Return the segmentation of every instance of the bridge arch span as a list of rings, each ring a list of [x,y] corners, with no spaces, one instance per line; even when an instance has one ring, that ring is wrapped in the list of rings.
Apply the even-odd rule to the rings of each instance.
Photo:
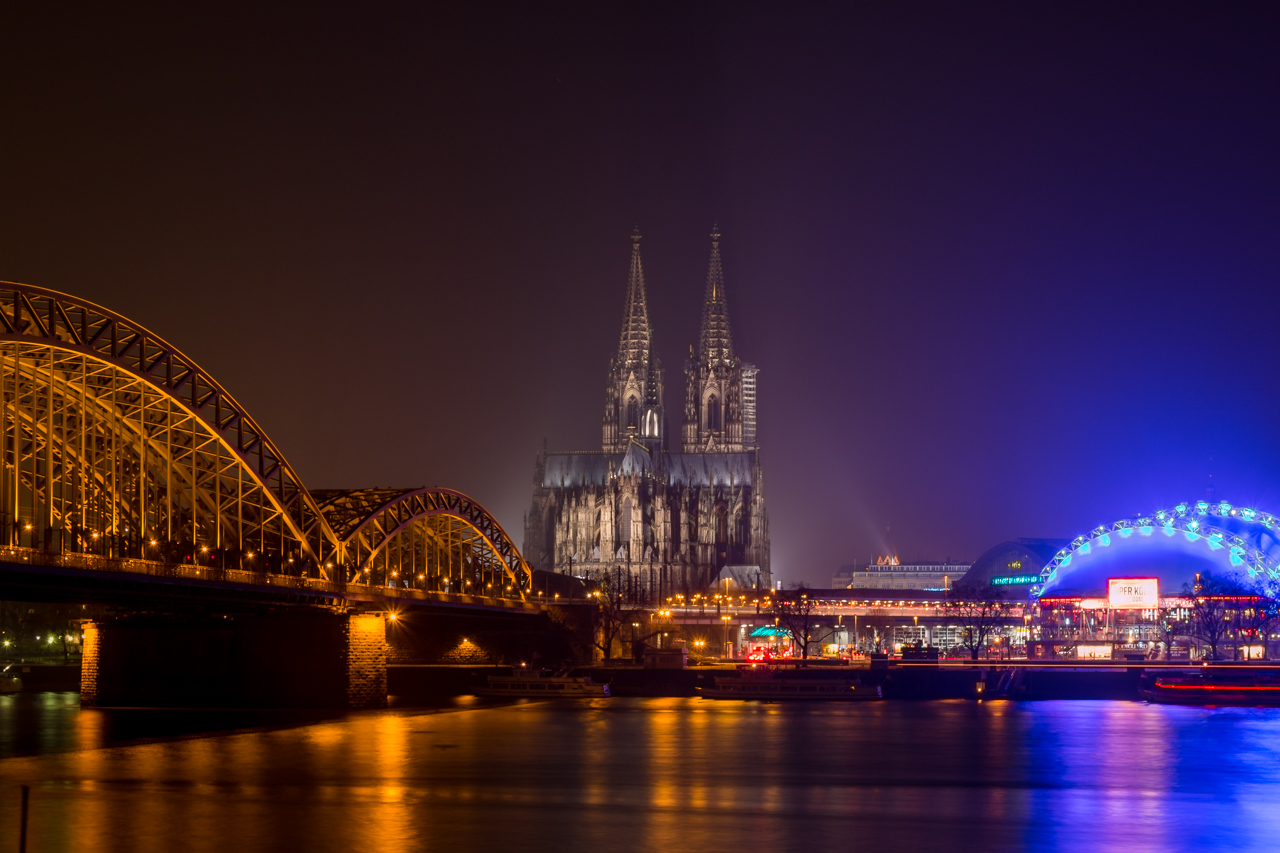
[[[256,421],[212,376],[171,344],[128,318],[74,296],[23,284],[0,283],[0,545],[165,562],[185,562],[346,582],[367,582],[374,568],[387,566],[391,549],[401,561],[408,541],[426,561],[413,574],[426,588],[435,563],[461,578],[463,569],[478,564],[518,596],[528,585],[528,567],[498,523],[476,501],[448,489],[376,490],[312,494]]]
[[[326,518],[341,541],[348,581],[367,577],[398,585],[435,576],[437,585],[459,592],[494,591],[513,592],[527,588],[530,569],[502,525],[479,503],[463,493],[450,489],[432,487],[409,489],[367,489],[316,493]]]

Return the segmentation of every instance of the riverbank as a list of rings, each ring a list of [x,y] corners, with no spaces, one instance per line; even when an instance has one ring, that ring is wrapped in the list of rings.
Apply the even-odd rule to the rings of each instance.
[[[1138,685],[1146,666],[1011,665],[1002,663],[924,665],[894,661],[878,668],[819,665],[800,670],[805,678],[856,677],[868,683],[880,684],[885,699],[915,700],[1001,698],[1031,701],[1063,699],[1140,701]],[[610,685],[612,695],[623,697],[695,697],[701,687],[712,687],[716,678],[736,677],[739,665],[730,663],[691,667],[683,670],[651,669],[630,665],[580,667],[573,672]],[[396,704],[435,703],[470,694],[486,683],[488,675],[511,675],[509,666],[421,665],[389,665],[388,670],[388,693]],[[11,672],[22,678],[25,692],[74,692],[79,690],[79,666],[15,664]]]
[[[819,665],[793,673],[792,677],[819,678],[858,678],[868,683],[879,684],[886,699],[920,700],[1001,698],[1031,701],[1055,699],[1140,700],[1138,688],[1142,667],[1052,667],[966,666],[946,667],[893,664],[876,669]],[[714,679],[738,676],[736,664],[720,664],[679,670],[645,669],[634,665],[578,667],[573,674],[590,676],[593,680],[610,685],[612,695],[620,697],[693,697],[699,695],[699,687],[714,687]],[[511,667],[419,666],[388,666],[388,692],[404,700],[438,700],[445,697],[464,695],[483,685],[488,675],[510,675]]]

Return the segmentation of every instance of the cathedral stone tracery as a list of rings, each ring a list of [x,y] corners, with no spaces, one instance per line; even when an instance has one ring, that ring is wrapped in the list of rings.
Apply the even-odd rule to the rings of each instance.
[[[635,596],[653,599],[702,591],[729,574],[742,586],[770,586],[769,541],[756,427],[756,367],[742,362],[733,351],[720,252],[720,232],[714,229],[698,349],[691,345],[684,369],[686,390],[680,452],[669,452],[664,400],[664,371],[653,351],[638,230],[633,235],[624,318],[618,347],[607,377],[601,451],[541,453],[536,461],[532,507],[527,515],[523,552],[532,567],[594,578],[606,574],[623,581]]]

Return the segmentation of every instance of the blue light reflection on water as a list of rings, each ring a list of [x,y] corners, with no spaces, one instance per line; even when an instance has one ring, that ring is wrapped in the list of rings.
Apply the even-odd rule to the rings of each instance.
[[[1040,827],[1029,835],[1041,849],[1068,849],[1068,840],[1088,837],[1091,850],[1155,849],[1168,850],[1269,849],[1280,823],[1280,709],[1166,707],[1124,702],[1056,702],[1022,705],[1032,719],[1027,731],[1036,744],[1031,752],[1045,763],[1036,774],[1046,781],[1056,781],[1062,787],[1038,789],[1035,798]]]
[[[921,702],[765,704],[674,699],[617,699],[590,703],[538,703],[425,715],[410,711],[358,714],[299,727],[98,749],[112,712],[77,711],[56,703],[42,707],[62,721],[63,731],[42,754],[0,761],[0,847],[16,813],[17,784],[33,785],[33,849],[337,850],[448,847],[459,849],[749,849],[844,848],[1053,851],[1271,849],[1280,819],[1280,710],[1164,707],[1122,702]],[[14,741],[15,703],[0,703],[0,742]]]

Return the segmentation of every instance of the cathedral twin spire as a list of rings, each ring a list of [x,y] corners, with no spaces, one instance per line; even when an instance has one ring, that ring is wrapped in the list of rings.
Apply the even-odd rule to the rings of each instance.
[[[617,359],[618,365],[628,371],[639,369],[647,371],[652,341],[652,330],[649,323],[643,268],[640,249],[641,235],[637,226],[632,235],[632,249],[624,317],[620,338]]]
[[[733,363],[732,337],[730,329],[719,245],[721,235],[718,227],[714,226],[711,234],[712,246],[702,320],[699,352],[703,360],[713,365]]]
[[[714,226],[697,357],[691,352],[686,368],[685,424],[682,434],[684,452],[749,450],[743,436],[748,434],[754,447],[754,367],[739,364],[733,350],[720,250],[720,230]],[[606,452],[623,452],[636,441],[652,450],[667,449],[666,421],[662,403],[664,380],[661,363],[652,353],[652,329],[650,325],[640,247],[641,237],[638,227],[632,234],[632,249],[623,322],[617,354],[610,371],[603,424],[603,447]],[[749,428],[744,433],[743,420],[749,420]],[[750,409],[744,419],[744,402]]]
[[[608,452],[625,452],[632,442],[638,442],[651,449],[665,449],[666,427],[662,404],[663,373],[660,362],[652,353],[652,329],[650,325],[640,245],[641,235],[637,227],[632,235],[632,249],[624,315],[617,354],[613,361],[606,390],[606,402],[602,428],[603,449]]]
[[[711,234],[712,246],[704,302],[700,337],[697,355],[691,351],[685,366],[686,387],[682,444],[684,453],[742,452],[756,450],[756,378],[759,371],[752,365],[741,363],[734,353],[720,251],[720,230],[714,226]]]

